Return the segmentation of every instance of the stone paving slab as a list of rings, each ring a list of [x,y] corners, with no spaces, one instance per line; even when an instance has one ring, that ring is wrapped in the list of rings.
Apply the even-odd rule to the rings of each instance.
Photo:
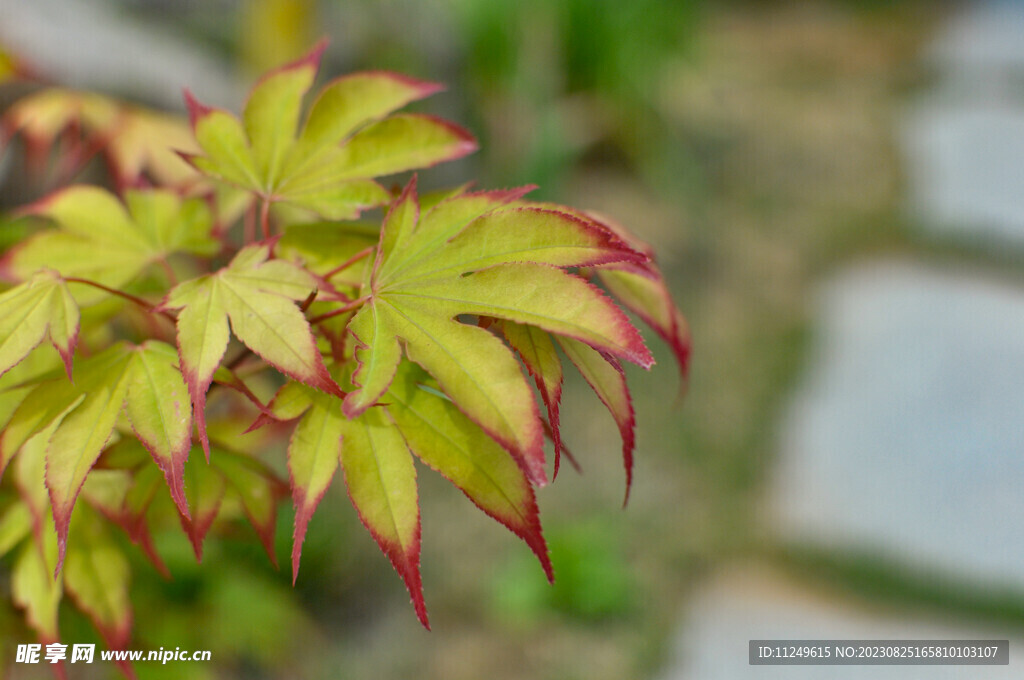
[[[976,244],[1000,247],[1007,244],[1024,249],[1024,105],[971,103],[954,103],[937,99],[924,102],[908,114],[904,122],[904,139],[911,187],[913,212],[923,225],[937,233]],[[1024,28],[1019,41],[1024,45]]]
[[[783,429],[780,457],[772,489],[772,506],[780,538],[828,548],[874,552],[901,565],[969,581],[981,587],[1009,587],[1024,592],[1024,382],[1024,290],[984,276],[944,273],[910,263],[869,263],[839,275],[825,286],[819,303],[817,347]]]
[[[1024,4],[1018,0],[996,0],[987,2],[976,2],[965,5],[963,10],[937,34],[928,58],[947,73],[957,73],[969,78],[981,74],[987,77],[994,75],[1002,76],[1014,71],[1024,72],[1024,41],[1021,37],[1024,32]]]
[[[867,609],[855,602],[801,587],[799,583],[761,568],[753,567],[720,574],[698,592],[688,612],[668,670],[656,680],[851,680],[867,678],[875,680],[1005,680],[1024,677],[1023,640],[1010,639],[1010,666],[750,666],[748,662],[748,641],[754,639],[976,639],[1007,639],[1005,632],[917,618],[894,612]]]

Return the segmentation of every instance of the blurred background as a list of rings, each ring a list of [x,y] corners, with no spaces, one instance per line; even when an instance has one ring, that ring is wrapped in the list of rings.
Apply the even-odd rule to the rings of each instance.
[[[137,647],[211,649],[212,663],[137,667],[140,678],[370,678],[587,680],[866,677],[865,668],[760,668],[747,665],[747,640],[761,638],[994,638],[1024,641],[1024,54],[1024,3],[899,1],[519,0],[0,0],[0,48],[48,80],[180,113],[183,85],[203,100],[239,111],[253,77],[330,37],[321,79],[358,69],[392,69],[449,85],[424,108],[466,125],[480,138],[481,152],[422,174],[431,189],[477,179],[483,188],[539,183],[538,197],[611,215],[652,243],[695,339],[691,378],[684,402],[668,348],[650,337],[659,367],[630,373],[639,426],[635,483],[629,508],[620,510],[623,482],[615,424],[582,382],[569,383],[563,405],[564,435],[585,473],[566,470],[538,498],[558,581],[549,587],[528,550],[435,475],[421,474],[424,585],[434,632],[420,629],[401,583],[360,525],[337,481],[310,525],[297,587],[271,568],[251,535],[210,541],[201,567],[186,553],[166,555],[174,580],[164,581],[139,559],[133,582]],[[873,678],[972,678],[977,668],[872,667]],[[22,178],[0,166],[0,208],[26,202]],[[60,622],[67,640],[91,639],[85,620],[68,610]],[[8,603],[0,611],[0,636],[30,638]],[[279,520],[278,553],[286,564],[292,512],[285,507]],[[1020,658],[1011,650],[1011,666],[984,669],[985,678],[1021,677]],[[26,90],[17,83],[0,88],[3,107]],[[4,648],[0,668],[30,675]],[[12,61],[0,56],[0,81]]]

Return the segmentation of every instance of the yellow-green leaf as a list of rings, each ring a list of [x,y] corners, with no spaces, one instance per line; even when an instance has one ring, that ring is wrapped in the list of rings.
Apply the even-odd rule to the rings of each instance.
[[[195,167],[212,178],[244,188],[267,202],[283,204],[333,220],[354,218],[361,210],[387,202],[390,194],[372,178],[460,157],[477,148],[469,133],[452,124],[425,116],[385,116],[408,103],[438,91],[438,86],[383,72],[360,73],[337,79],[324,88],[310,110],[304,125],[298,130],[303,98],[314,81],[323,48],[321,44],[306,56],[271,72],[254,87],[240,121],[229,113],[203,106],[187,95],[193,127],[202,153],[188,157]]]
[[[632,479],[635,420],[634,410],[622,366],[617,359],[586,344],[566,337],[559,337],[558,341],[565,354],[579,370],[611,413],[619,429],[623,445],[623,458],[626,475],[626,500],[628,500]]]
[[[63,562],[71,513],[76,499],[86,476],[110,438],[123,407],[130,380],[131,363],[129,354],[123,346],[114,346],[113,351],[121,356],[121,361],[110,362],[109,369],[101,374],[96,374],[96,364],[82,362],[79,372],[80,388],[85,398],[59,424],[50,439],[46,461],[46,483],[53,511],[59,546],[58,569]]]
[[[283,373],[310,386],[343,397],[341,391],[328,374],[308,323],[294,302],[306,298],[318,285],[310,273],[291,263],[280,260],[268,260],[270,249],[265,243],[244,248],[227,267],[215,273],[179,284],[169,293],[161,307],[179,310],[177,339],[182,371],[188,386],[203,447],[209,456],[209,446],[204,419],[205,394],[227,346],[229,318],[233,333],[250,349]]]
[[[363,289],[368,301],[349,323],[359,367],[353,379],[358,389],[346,399],[345,411],[351,418],[378,401],[396,372],[401,341],[407,357],[427,370],[458,408],[513,454],[534,483],[545,483],[542,422],[532,393],[511,351],[489,331],[460,322],[459,315],[499,318],[584,340],[606,351],[648,367],[653,361],[637,331],[619,309],[587,282],[559,268],[615,261],[642,261],[646,259],[600,225],[563,212],[528,208],[509,210],[502,207],[522,195],[522,191],[455,195],[418,218],[415,209],[415,185],[412,181],[384,220],[373,273]]]
[[[71,378],[71,364],[79,330],[79,310],[65,283],[55,271],[45,269],[35,274],[28,281],[0,294],[0,376],[19,363],[47,336],[63,360],[67,374]]]
[[[191,447],[192,425],[192,408],[187,388],[181,373],[177,367],[179,360],[176,350],[169,345],[156,341],[148,341],[135,350],[127,380],[126,409],[133,431],[150,452],[154,460],[164,473],[171,496],[182,514],[187,518],[188,513],[183,480],[185,463]]]
[[[400,433],[379,409],[372,409],[356,419],[340,419],[342,435],[341,463],[351,499],[362,521],[405,582],[421,624],[429,628],[419,569],[420,545],[420,523],[415,469],[411,455]]]
[[[53,571],[56,560],[56,542],[51,531],[46,533],[42,545],[34,539],[23,545],[13,566],[11,576],[11,596],[15,604],[24,610],[28,624],[35,630],[43,644],[57,642],[59,638],[57,616],[59,604],[62,596],[62,581],[54,578]]]
[[[425,463],[446,477],[483,511],[507,527],[526,542],[537,556],[549,579],[554,578],[544,539],[532,487],[520,468],[504,449],[461,413],[447,400],[420,388],[417,382],[426,380],[427,376],[414,370],[406,362],[388,393],[388,410],[411,450]]]
[[[533,378],[547,409],[555,453],[554,469],[553,476],[557,476],[560,464],[561,445],[559,412],[563,379],[563,369],[551,338],[547,333],[533,326],[519,324],[509,321],[501,321],[501,328],[507,341],[516,352]]]
[[[40,269],[47,268],[57,271],[65,278],[83,278],[117,290],[134,279],[148,266],[174,252],[189,252],[207,256],[216,251],[217,245],[209,236],[212,220],[208,209],[200,199],[183,199],[171,191],[159,189],[129,191],[126,195],[127,206],[105,189],[84,185],[75,185],[50,196],[31,207],[33,213],[53,219],[60,228],[40,232],[12,250],[5,259],[4,266],[9,276],[24,281]],[[109,294],[91,287],[79,286],[75,294],[82,305],[93,304]]]
[[[339,463],[345,417],[342,413],[338,401],[325,395],[313,394],[310,406],[294,429],[288,447],[288,463],[295,514],[292,557],[293,582],[297,579],[302,546],[309,521],[332,480]]]
[[[103,636],[110,649],[124,649],[129,641],[132,618],[129,592],[130,568],[125,555],[100,527],[76,527],[76,535],[68,549],[64,569],[64,586],[76,604],[90,619]]]

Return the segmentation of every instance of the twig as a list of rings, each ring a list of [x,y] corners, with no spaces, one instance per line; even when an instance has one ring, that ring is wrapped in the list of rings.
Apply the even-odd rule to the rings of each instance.
[[[375,246],[369,246],[351,257],[340,265],[331,270],[324,275],[324,279],[329,279],[341,272],[373,252]]]
[[[317,316],[309,320],[309,324],[315,324],[345,313],[350,311],[364,304],[369,298],[367,297],[361,297],[339,308]]]
[[[77,283],[90,286],[127,300],[141,307],[150,313],[162,315],[173,323],[176,322],[176,318],[167,311],[163,310],[157,311],[156,306],[143,299],[122,291],[112,288],[91,280],[75,277],[65,277],[64,280],[69,283]]]

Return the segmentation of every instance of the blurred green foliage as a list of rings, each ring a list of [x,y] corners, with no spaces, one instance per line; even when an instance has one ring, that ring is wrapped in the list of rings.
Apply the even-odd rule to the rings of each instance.
[[[554,614],[580,622],[594,622],[625,616],[635,611],[641,598],[639,586],[624,557],[622,539],[613,532],[613,523],[592,520],[584,523],[561,526],[548,531],[548,542],[556,578],[555,583],[550,585],[527,555],[519,555],[494,575],[491,585],[491,608],[494,614],[512,627],[531,627],[548,615]]]
[[[453,11],[463,39],[466,83],[471,98],[487,110],[488,105],[508,107],[481,121],[486,161],[497,183],[537,183],[551,194],[586,153],[596,148],[599,155],[628,159],[634,169],[657,174],[656,166],[664,166],[665,142],[673,136],[658,112],[655,99],[663,68],[673,59],[685,56],[693,43],[700,14],[701,0],[640,0],[624,3],[607,0],[566,0],[554,3],[541,0],[478,2],[471,0],[454,0]]]

